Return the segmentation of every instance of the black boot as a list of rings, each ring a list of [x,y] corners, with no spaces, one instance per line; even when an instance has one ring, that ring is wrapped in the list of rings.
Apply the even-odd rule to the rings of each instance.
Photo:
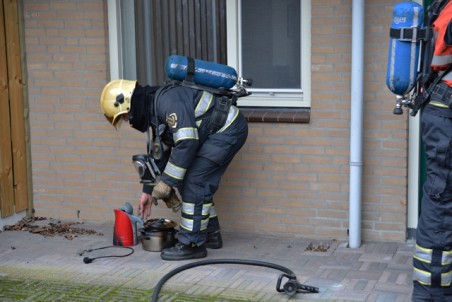
[[[211,233],[208,233],[207,238],[207,240],[205,244],[206,248],[215,249],[220,249],[223,245],[222,237],[220,232],[219,230]]]
[[[164,260],[175,260],[173,261],[181,260],[185,260],[199,258],[203,258],[207,256],[207,251],[205,245],[200,246],[186,245],[180,242],[179,241],[176,245],[170,248],[163,249],[161,253],[161,258]]]

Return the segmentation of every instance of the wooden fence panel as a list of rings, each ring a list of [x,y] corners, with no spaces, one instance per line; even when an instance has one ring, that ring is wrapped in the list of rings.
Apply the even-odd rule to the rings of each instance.
[[[22,58],[20,32],[19,27],[18,0],[2,0],[2,16],[4,27],[2,30],[2,48],[3,54],[0,54],[2,58],[1,79],[2,111],[1,109],[2,136],[1,141],[2,167],[2,217],[10,216],[14,212],[19,212],[27,209],[29,202],[27,170],[27,148],[26,144],[27,138],[25,129],[26,121],[29,117],[25,114],[24,105],[24,96],[23,89],[24,81],[22,73]],[[11,179],[13,192],[12,197],[10,191]]]
[[[8,75],[6,56],[6,45],[5,22],[3,6],[3,0],[0,6],[0,169],[1,173],[0,190],[0,208],[2,217],[6,217],[12,215],[14,211],[13,172],[12,163],[11,136],[10,129],[10,116],[8,82]]]

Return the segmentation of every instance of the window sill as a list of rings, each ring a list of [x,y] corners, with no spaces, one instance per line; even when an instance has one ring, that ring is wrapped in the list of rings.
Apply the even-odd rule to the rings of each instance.
[[[266,108],[250,107],[238,107],[248,122],[252,122],[259,123],[257,122],[272,123],[310,123],[310,115],[311,111],[310,108],[272,108],[264,107]]]

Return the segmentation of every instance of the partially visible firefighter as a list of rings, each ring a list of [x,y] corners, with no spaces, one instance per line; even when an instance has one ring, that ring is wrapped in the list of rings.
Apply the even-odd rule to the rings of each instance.
[[[423,18],[422,7],[414,2],[404,2],[394,8],[393,23],[391,34],[390,56],[387,81],[389,89],[398,95],[398,103],[394,113],[401,114],[401,105],[405,105],[412,109],[411,115],[415,115],[417,111],[421,109],[421,129],[426,158],[426,180],[423,187],[421,211],[416,232],[416,245],[413,262],[413,277],[414,281],[412,301],[452,301],[452,140],[452,0],[433,1],[428,9],[425,20],[426,27],[417,26],[416,22],[408,21],[413,26],[396,28],[395,23],[415,18]],[[400,84],[396,70],[407,70],[407,66],[397,65],[397,47],[403,44],[407,46],[420,46],[420,68],[414,74],[414,81],[405,79],[407,83],[414,83],[415,88],[410,101],[406,96],[412,88],[409,84],[398,92],[396,86]],[[413,52],[407,57],[417,60],[417,53]],[[406,18],[402,18],[406,11]]]
[[[143,86],[136,82],[121,79],[112,81],[105,86],[101,98],[101,105],[104,115],[113,126],[118,129],[122,121],[128,121],[131,127],[142,132],[148,132],[149,154],[162,173],[156,182],[143,182],[143,191],[140,197],[138,212],[143,219],[149,218],[152,205],[162,200],[175,211],[181,210],[178,238],[178,242],[175,246],[161,250],[161,258],[165,260],[182,260],[207,257],[207,248],[219,249],[223,245],[219,222],[214,206],[214,195],[219,187],[220,180],[234,157],[244,144],[248,134],[248,126],[246,120],[234,104],[236,96],[227,92],[222,94],[219,90],[201,89],[191,81],[192,85],[184,85],[180,82],[172,81],[159,87]],[[193,59],[190,60],[188,70],[193,69]],[[152,140],[149,138],[152,131]]]

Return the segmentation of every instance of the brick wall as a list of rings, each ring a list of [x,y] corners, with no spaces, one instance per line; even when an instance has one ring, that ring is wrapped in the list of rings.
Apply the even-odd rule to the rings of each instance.
[[[99,101],[100,92],[107,81],[108,67],[108,43],[106,27],[106,9],[104,1],[26,1],[24,3],[25,30],[29,93],[33,178],[33,196],[36,215],[66,218],[97,219],[103,220],[112,219],[112,209],[131,197],[138,188],[133,168],[130,164],[130,155],[138,145],[134,140],[138,136],[130,131],[115,132],[105,121],[100,110]],[[131,135],[131,139],[123,139]]]
[[[117,133],[104,119],[99,108],[99,95],[108,78],[108,35],[106,27],[106,1],[75,1],[24,0],[25,30],[30,110],[34,205],[38,216],[105,221],[114,221],[113,210],[128,201],[136,207],[140,189],[138,178],[131,163],[131,155],[145,152],[146,137],[125,125]],[[310,124],[251,124],[248,141],[227,171],[215,200],[223,228],[227,231],[251,232],[270,235],[346,239],[348,224],[350,115],[351,61],[351,0],[314,0],[312,6],[312,115]],[[366,1],[364,114],[363,221],[363,240],[404,240],[406,228],[406,186],[407,118],[393,115],[394,98],[387,90],[385,82],[388,34],[394,1]],[[153,215],[177,219],[176,215],[162,205],[154,208]]]

